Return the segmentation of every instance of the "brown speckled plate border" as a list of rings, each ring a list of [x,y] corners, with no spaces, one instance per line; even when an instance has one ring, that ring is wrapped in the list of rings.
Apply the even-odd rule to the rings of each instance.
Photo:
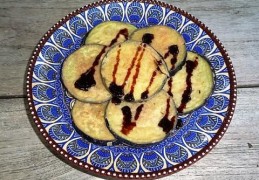
[[[206,155],[212,149],[213,149],[223,136],[227,129],[231,121],[235,109],[237,92],[236,88],[237,84],[233,66],[231,60],[222,44],[216,36],[212,33],[210,29],[206,27],[203,23],[193,16],[185,11],[172,5],[162,2],[155,0],[135,0],[138,2],[144,2],[161,6],[162,7],[167,8],[180,14],[188,18],[195,23],[202,29],[206,32],[215,43],[220,51],[225,61],[228,70],[230,81],[230,105],[229,103],[227,114],[224,119],[223,123],[217,133],[205,147],[187,160],[170,168],[158,171],[146,173],[127,173],[113,172],[102,169],[100,169],[86,163],[82,162],[78,159],[70,155],[61,148],[49,135],[43,126],[36,112],[33,100],[32,93],[32,79],[34,66],[38,56],[42,48],[54,31],[55,31],[61,26],[68,20],[73,17],[89,9],[90,8],[113,2],[122,2],[122,0],[104,0],[89,4],[74,11],[63,18],[57,23],[52,27],[47,32],[42,38],[37,45],[29,61],[27,72],[26,87],[26,92],[29,106],[29,110],[36,125],[38,129],[41,134],[52,151],[53,151],[67,163],[72,166],[82,171],[87,172],[93,175],[106,178],[110,178],[135,179],[150,179],[159,178],[170,175],[190,166]]]

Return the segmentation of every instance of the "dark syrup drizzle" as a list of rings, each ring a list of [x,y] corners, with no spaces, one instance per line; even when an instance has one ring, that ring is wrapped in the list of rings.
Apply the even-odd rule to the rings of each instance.
[[[167,104],[165,116],[161,119],[158,125],[158,126],[163,128],[163,130],[166,134],[173,128],[175,120],[175,116],[173,116],[170,120],[168,119],[170,106],[170,98],[167,99]]]
[[[186,81],[186,86],[187,84],[186,88],[183,93],[181,103],[179,107],[177,109],[179,113],[182,113],[185,108],[186,108],[186,104],[191,100],[191,95],[190,97],[192,90],[192,84],[191,79],[193,71],[197,66],[198,64],[197,58],[196,57],[195,61],[187,60],[186,63],[186,70],[187,74]]]
[[[121,99],[119,97],[113,96],[111,100],[111,102],[117,105],[119,105],[121,103]]]
[[[144,91],[141,95],[141,99],[147,99],[148,98],[149,90],[149,89],[153,82],[155,77],[156,77],[157,73],[156,69],[153,73],[148,86],[146,89],[146,91]]]
[[[143,50],[140,55],[137,61],[136,70],[134,75],[133,76],[133,81],[131,85],[130,91],[129,93],[125,95],[124,100],[130,102],[131,102],[135,100],[133,95],[135,86],[137,81],[137,77],[138,78],[141,65],[141,60],[143,57],[145,50],[146,44],[144,44],[144,46]]]
[[[133,59],[131,62],[131,64],[127,71],[127,73],[124,79],[122,86],[124,87],[125,86],[127,81],[131,74],[131,72],[134,66],[135,62],[137,59],[138,55],[142,49],[142,48],[143,47],[139,46],[136,51]]]
[[[173,95],[171,91],[172,89],[172,78],[170,78],[168,82],[169,89],[168,89],[167,93],[171,96],[173,97]]]
[[[99,63],[99,61],[101,57],[105,52],[106,47],[107,46],[103,47],[102,51],[97,55],[93,64],[85,73],[81,74],[80,78],[76,81],[74,85],[75,87],[76,88],[84,91],[88,91],[91,87],[96,85],[96,82],[94,78],[95,68]]]
[[[156,61],[158,66],[157,65],[157,69],[153,72],[148,86],[145,91],[141,94],[141,99],[143,99],[143,100],[148,98],[149,90],[149,89],[153,83],[155,78],[157,75],[157,71],[161,72],[163,75],[163,72],[161,70],[159,66],[163,64],[162,60],[158,60]]]
[[[144,104],[141,104],[141,105],[137,107],[135,116],[134,117],[135,122],[137,119],[138,121],[138,119],[143,108]]]
[[[171,53],[173,56],[170,61],[172,66],[170,70],[170,74],[171,74],[175,67],[175,63],[177,62],[177,58],[179,51],[178,46],[176,45],[172,45],[168,47],[168,52],[164,55],[164,59],[166,59]]]
[[[110,83],[109,89],[113,96],[112,101],[113,103],[118,104],[121,102],[121,99],[123,96],[125,101],[130,102],[134,101],[135,100],[133,95],[134,91],[134,88],[136,84],[136,81],[138,77],[141,64],[141,60],[145,51],[146,44],[144,44],[144,48],[141,46],[138,47],[132,60],[130,66],[127,71],[127,73],[125,77],[122,85],[117,85],[116,82],[116,74],[118,66],[120,60],[119,56],[119,52],[118,52],[116,60],[116,63],[114,67],[112,77],[113,75],[113,82]],[[124,88],[126,84],[126,83],[130,76],[136,62],[137,62],[135,75],[134,73],[133,78],[133,80],[130,91],[128,94],[127,93],[124,97]]]
[[[129,93],[124,96],[124,100],[128,102],[133,102],[135,100],[134,96],[132,92]]]
[[[158,60],[157,63],[159,66],[163,64],[162,60]]]
[[[149,33],[145,33],[142,37],[142,42],[147,44],[151,44],[153,39],[154,39],[154,35]]]
[[[125,29],[121,29],[113,40],[112,40],[108,46],[104,46],[102,50],[96,57],[93,64],[92,65],[85,73],[81,74],[80,78],[74,83],[75,88],[85,91],[87,91],[92,87],[96,85],[96,82],[94,78],[95,70],[96,72],[95,68],[99,63],[100,60],[102,56],[106,51],[107,48],[110,47],[116,43],[120,35],[122,35],[126,38],[124,39],[128,39],[128,31],[125,27]]]
[[[133,59],[131,62],[131,64],[127,71],[127,73],[125,77],[122,85],[117,85],[115,81],[116,79],[116,72],[117,71],[113,70],[114,74],[113,72],[113,83],[112,81],[109,87],[109,89],[113,96],[112,101],[113,103],[118,104],[122,101],[120,100],[124,95],[124,89],[123,91],[125,84],[126,86],[126,83],[131,73],[132,68],[133,69],[135,62],[137,59],[138,55],[142,48],[140,47],[142,46],[139,46],[136,51]],[[115,63],[114,69],[116,68],[116,64]]]
[[[176,126],[176,129],[180,129],[183,125],[183,123],[181,119],[178,119]]]
[[[116,85],[116,75],[118,68],[118,64],[119,66],[120,59],[121,45],[119,45],[119,50],[117,51],[116,62],[114,66],[113,73],[112,72],[113,81]]]
[[[116,62],[114,66],[113,73],[112,72],[113,82],[110,84],[109,89],[113,96],[112,101],[112,103],[116,104],[120,104],[121,102],[120,98],[124,95],[123,89],[122,87],[117,85],[116,82],[116,74],[120,60],[121,45],[119,45],[119,50],[117,51]]]
[[[131,110],[130,107],[126,106],[125,106],[121,108],[123,115],[123,122],[121,132],[126,135],[136,126],[136,123],[135,122],[131,122],[132,116]]]
[[[132,118],[132,114],[131,110],[129,106],[125,106],[122,108],[121,108],[123,115],[123,120],[121,132],[126,135],[128,135],[131,130],[136,126],[136,121],[137,121],[142,110],[144,105],[142,103],[141,105],[137,107],[135,116],[134,117],[135,122],[131,122]]]

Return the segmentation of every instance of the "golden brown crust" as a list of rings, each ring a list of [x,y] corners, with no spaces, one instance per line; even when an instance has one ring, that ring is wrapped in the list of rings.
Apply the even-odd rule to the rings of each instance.
[[[154,143],[160,141],[165,138],[170,129],[166,129],[167,127],[161,121],[165,116],[169,120],[167,126],[171,124],[171,129],[175,128],[177,121],[177,112],[172,98],[164,91],[160,91],[157,95],[153,97],[148,101],[141,103],[135,103],[123,102],[117,106],[111,102],[107,106],[105,118],[107,119],[110,129],[118,136],[127,141],[138,144],[143,144]],[[125,114],[123,114],[123,108],[128,107],[131,113],[131,122],[136,124],[132,129],[128,131],[130,129],[130,125],[128,128],[123,125],[125,122]],[[136,118],[136,114],[138,114],[138,118]]]
[[[104,117],[104,112],[107,105],[107,103],[99,104],[93,104],[85,103],[78,101],[76,101],[73,107],[72,112],[73,121],[78,129],[84,133],[92,138],[99,140],[107,141],[111,141],[115,139],[106,126],[106,125]]]
[[[101,74],[103,78],[105,85],[109,88],[112,82],[119,86],[123,87],[124,95],[132,93],[135,101],[139,101],[145,99],[141,97],[142,93],[148,90],[148,97],[150,97],[161,90],[167,77],[167,70],[166,66],[164,62],[156,51],[148,45],[139,42],[133,41],[127,41],[115,46],[107,53],[102,62],[101,69]]]
[[[136,27],[128,23],[115,21],[108,21],[100,24],[95,27],[89,33],[85,41],[85,44],[99,44],[107,46],[109,46],[112,40],[117,36],[120,31],[121,30],[126,29],[127,31],[127,35],[125,38],[125,36],[121,34],[113,45],[123,42],[126,40],[127,40],[128,35],[132,33],[135,29],[136,31]]]
[[[95,67],[94,80],[96,81],[96,85],[90,88],[86,91],[85,90],[81,90],[75,87],[75,82],[79,79],[81,75],[87,71],[88,69],[92,67],[93,63],[100,52],[103,50],[104,46],[98,45],[84,45],[79,49],[68,57],[65,61],[63,65],[62,72],[62,79],[65,86],[70,93],[77,99],[86,102],[99,103],[107,101],[111,98],[110,94],[103,85],[100,73],[100,63]],[[100,59],[105,55],[103,54],[101,58]]]
[[[202,57],[196,53],[192,52],[188,52],[187,55],[187,61],[197,61],[197,67],[193,69],[192,75],[190,80],[191,82],[191,88],[190,101],[185,105],[187,106],[183,109],[183,113],[186,113],[191,111],[201,106],[209,96],[211,93],[213,89],[214,83],[213,77],[213,73],[209,64],[206,59]],[[169,78],[164,88],[164,90],[165,90],[173,95],[173,98],[178,109],[181,105],[181,103],[183,94],[187,87],[186,79],[187,77],[186,65],[184,65],[182,69],[175,74],[170,80]]]
[[[186,51],[185,42],[184,38],[175,30],[169,27],[160,25],[155,25],[157,26],[152,26],[145,28],[143,28],[139,29],[132,33],[130,39],[138,41],[148,41],[149,44],[159,53],[163,56],[166,63],[170,72],[172,75],[177,68],[177,67],[181,65],[185,59],[186,55]],[[178,49],[178,52],[176,56],[172,55],[174,54],[172,53],[177,51],[177,49],[173,48],[176,45]],[[148,34],[147,38],[144,37]],[[170,52],[170,48],[171,46],[171,50]]]

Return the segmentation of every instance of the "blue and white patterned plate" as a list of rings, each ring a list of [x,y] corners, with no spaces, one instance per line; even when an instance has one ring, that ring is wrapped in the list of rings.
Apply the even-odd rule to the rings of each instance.
[[[236,83],[234,71],[232,64],[225,50],[222,45],[213,33],[202,23],[186,12],[171,5],[157,1],[151,0],[139,0],[130,2],[118,1],[102,1],[91,4],[81,8],[71,13],[58,22],[46,33],[37,46],[29,62],[27,81],[27,87],[28,101],[33,119],[35,123],[42,135],[55,151],[67,162],[80,169],[86,170],[97,175],[103,175],[121,178],[156,178],[174,173],[189,166],[207,154],[217,143],[225,132],[232,118],[235,106],[236,96]],[[121,145],[103,146],[89,142],[78,134],[73,127],[70,110],[73,103],[73,99],[66,91],[61,83],[60,74],[62,63],[68,56],[80,47],[83,38],[87,32],[103,21],[109,21],[111,20],[129,22],[139,28],[159,24],[168,26],[173,28],[182,34],[186,42],[187,50],[196,52],[207,57],[215,73],[215,87],[214,91],[205,104],[197,110],[181,117],[185,125],[179,131],[171,135],[158,144],[147,147],[136,147]]]

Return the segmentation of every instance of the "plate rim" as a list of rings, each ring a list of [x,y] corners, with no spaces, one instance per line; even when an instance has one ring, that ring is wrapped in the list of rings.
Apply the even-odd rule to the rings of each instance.
[[[221,139],[225,133],[232,119],[234,112],[236,104],[237,94],[237,83],[233,65],[229,56],[224,47],[220,41],[216,36],[205,24],[200,21],[195,17],[186,11],[173,5],[157,0],[134,0],[130,1],[122,0],[101,0],[86,5],[82,7],[75,10],[64,17],[51,27],[43,36],[36,46],[29,60],[27,68],[26,79],[26,89],[27,103],[29,106],[29,111],[34,123],[45,141],[49,150],[50,150],[67,164],[77,169],[99,177],[109,177],[126,179],[145,178],[149,179],[154,178],[159,178],[167,176],[173,174],[186,168],[193,164],[208,154],[217,144]],[[118,3],[120,2],[132,2],[147,3],[160,6],[169,9],[178,13],[186,17],[192,21],[202,29],[213,41],[216,45],[223,57],[225,63],[228,70],[230,82],[230,96],[228,109],[227,114],[224,119],[221,126],[210,142],[194,155],[189,158],[183,162],[176,165],[172,167],[157,171],[141,173],[132,173],[114,172],[99,168],[93,166],[83,162],[64,151],[49,135],[43,126],[38,116],[34,105],[32,93],[32,80],[33,72],[37,58],[42,48],[53,33],[70,19],[75,16],[79,14],[84,12],[90,8],[96,7],[110,3]]]

